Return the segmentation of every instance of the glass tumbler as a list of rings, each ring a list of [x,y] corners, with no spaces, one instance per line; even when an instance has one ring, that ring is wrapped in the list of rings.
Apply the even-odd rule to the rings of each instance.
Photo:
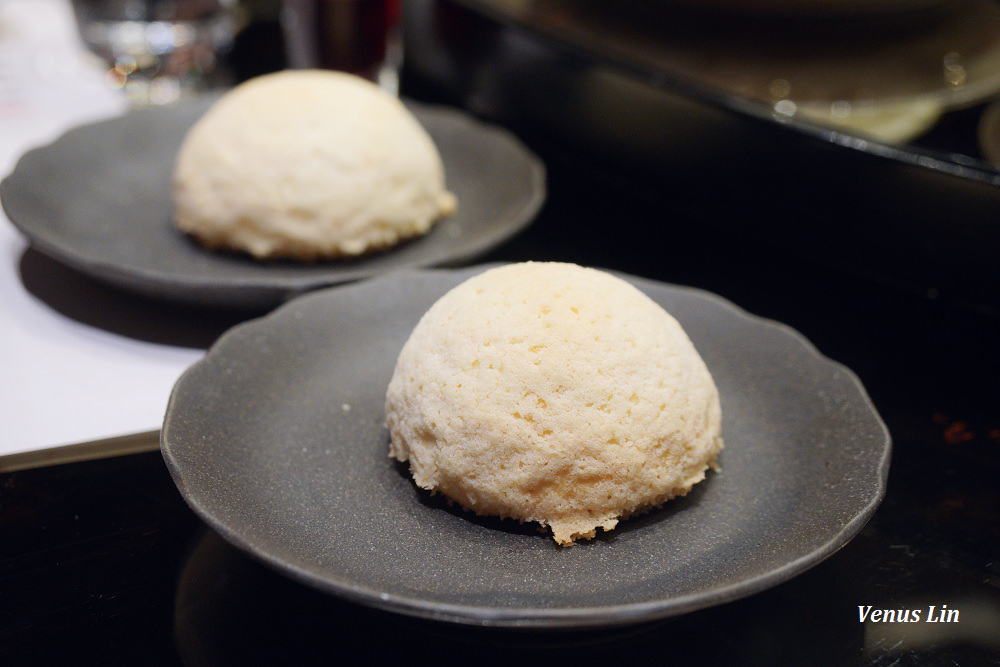
[[[402,60],[402,40],[400,27],[401,0],[283,0],[281,20],[289,66],[297,69],[316,68],[346,71],[369,79],[393,94],[398,93],[398,75]]]
[[[217,68],[220,55],[231,46],[237,30],[239,10],[236,0],[72,0],[80,36],[87,47],[108,64],[107,79],[110,86],[123,90],[130,102],[137,105],[170,103],[189,93],[206,88]]]

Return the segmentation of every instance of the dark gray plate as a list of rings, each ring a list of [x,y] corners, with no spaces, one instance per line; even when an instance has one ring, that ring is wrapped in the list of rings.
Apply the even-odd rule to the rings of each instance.
[[[621,523],[615,531],[571,548],[558,548],[549,536],[514,522],[478,518],[419,492],[404,469],[390,461],[382,404],[397,354],[421,314],[448,289],[483,268],[461,270],[408,271],[297,298],[266,317],[235,327],[179,380],[173,392],[161,434],[161,449],[178,488],[193,510],[231,542],[293,578],[359,603],[419,616],[472,624],[535,627],[608,626],[680,614],[746,596],[788,579],[831,555],[859,531],[883,497],[889,461],[890,437],[857,379],[849,370],[824,357],[794,330],[747,314],[713,294],[626,277],[679,319],[704,357],[721,391],[726,444],[719,473],[711,475],[685,498]]]
[[[545,197],[545,171],[541,162],[512,135],[455,110],[410,103],[410,108],[435,140],[444,161],[449,187],[459,199],[459,211],[434,227],[428,235],[386,252],[356,260],[313,263],[259,262],[245,256],[205,250],[174,228],[172,221],[171,175],[175,158],[185,133],[218,96],[208,96],[173,107],[137,110],[119,118],[73,129],[49,145],[26,153],[0,187],[0,198],[8,218],[39,250],[68,265],[118,287],[185,302],[266,309],[299,292],[364,278],[404,267],[454,266],[471,260],[519,232],[534,218]]]

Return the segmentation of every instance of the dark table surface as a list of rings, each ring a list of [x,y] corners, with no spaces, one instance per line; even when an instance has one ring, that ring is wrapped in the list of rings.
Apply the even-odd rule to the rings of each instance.
[[[198,520],[181,499],[158,452],[0,473],[0,664],[130,664],[157,665],[330,664],[358,654],[367,664],[400,659],[443,664],[534,662],[689,661],[710,665],[1000,665],[1000,319],[993,308],[851,267],[832,253],[822,261],[746,231],[768,212],[762,199],[740,202],[740,225],[729,234],[718,219],[735,214],[733,205],[663,187],[661,179],[636,177],[630,167],[526,125],[513,128],[546,161],[549,199],[532,227],[482,261],[558,260],[575,262],[711,290],[753,313],[783,322],[805,334],[821,352],[856,371],[893,436],[893,455],[886,498],[869,523],[846,547],[804,574],[754,596],[666,621],[609,630],[547,632],[461,627],[395,615],[343,602],[282,577],[230,546]],[[100,285],[29,251],[25,258],[35,269],[82,283],[94,298],[141,314],[164,307],[212,332],[191,337],[204,343],[247,314],[206,312],[148,301]],[[960,612],[958,624],[860,622],[859,606],[877,609],[909,609],[946,608]],[[403,80],[406,95],[462,105],[461,96],[432,85],[415,72]]]

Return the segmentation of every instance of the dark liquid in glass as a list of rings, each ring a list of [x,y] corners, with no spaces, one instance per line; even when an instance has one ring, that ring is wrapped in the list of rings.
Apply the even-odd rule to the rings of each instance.
[[[401,0],[314,0],[315,19],[313,27],[317,48],[318,65],[322,68],[339,70],[370,77],[386,59],[390,34],[397,28]]]

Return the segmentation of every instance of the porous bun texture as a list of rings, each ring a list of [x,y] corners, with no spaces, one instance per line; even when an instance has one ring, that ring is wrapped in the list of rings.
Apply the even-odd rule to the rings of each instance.
[[[444,167],[436,146],[421,124],[399,100],[358,76],[331,71],[288,70],[251,79],[227,92],[188,131],[177,156],[173,176],[174,218],[177,226],[210,247],[243,251],[257,258],[286,258],[302,260],[355,256],[393,246],[403,240],[425,234],[438,219],[455,211],[456,198],[446,190]]]
[[[720,399],[708,369],[678,321],[629,282],[608,273],[571,264],[527,262],[492,268],[447,291],[421,318],[400,353],[387,391],[386,411],[391,457],[408,462],[416,485],[444,495],[480,515],[505,517],[549,527],[557,544],[569,545],[615,527],[621,519],[686,493],[703,478],[722,448]]]

